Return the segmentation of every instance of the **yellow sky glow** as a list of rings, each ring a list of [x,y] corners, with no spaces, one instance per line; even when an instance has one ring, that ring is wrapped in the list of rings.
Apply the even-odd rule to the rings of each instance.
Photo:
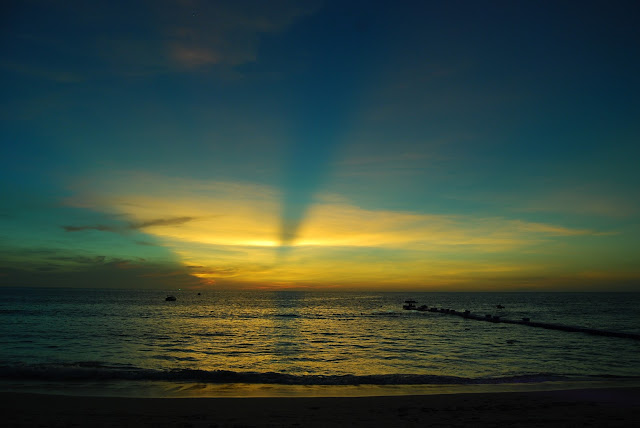
[[[171,250],[191,273],[209,284],[227,281],[261,284],[328,284],[457,283],[468,280],[529,277],[553,269],[553,264],[537,260],[517,261],[507,255],[516,251],[535,253],[536,244],[579,236],[599,235],[597,231],[515,220],[466,216],[429,215],[395,211],[368,210],[329,195],[311,207],[295,242],[286,249],[279,248],[280,193],[269,187],[244,183],[209,182],[143,175],[93,184],[91,193],[78,191],[77,197],[67,200],[69,204],[112,214],[141,226],[140,231],[152,237],[154,241]],[[174,224],[156,219],[190,219]]]

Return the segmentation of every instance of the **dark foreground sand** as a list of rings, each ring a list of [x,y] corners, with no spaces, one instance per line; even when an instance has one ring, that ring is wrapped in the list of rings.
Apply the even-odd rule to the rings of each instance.
[[[461,427],[546,427],[561,426],[626,427],[633,426],[632,421],[640,420],[640,388],[614,388],[559,391],[492,393],[378,397],[296,398],[143,398],[79,397],[15,393],[0,393],[1,426],[14,427],[72,427],[81,426],[138,427],[142,426],[165,427],[328,427],[342,426],[359,427],[410,427],[414,426]]]

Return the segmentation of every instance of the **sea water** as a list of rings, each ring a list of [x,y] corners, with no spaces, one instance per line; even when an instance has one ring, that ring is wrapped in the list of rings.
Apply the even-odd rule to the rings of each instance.
[[[155,385],[154,391],[196,391],[219,395],[226,387],[238,395],[249,395],[286,385],[293,391],[307,390],[314,386],[339,386],[348,392],[366,385],[385,388],[386,394],[394,388],[411,386],[443,391],[445,386],[520,385],[533,386],[560,382],[584,385],[602,382],[640,382],[640,341],[627,338],[588,335],[584,333],[550,330],[522,325],[491,323],[438,313],[402,310],[403,301],[413,299],[419,304],[517,320],[527,316],[532,321],[586,327],[619,332],[640,333],[640,293],[402,293],[184,290],[180,291],[0,288],[0,390],[34,388],[60,390],[60,386],[79,385],[87,392],[130,390],[137,385]],[[168,294],[176,295],[176,301],[164,301]]]

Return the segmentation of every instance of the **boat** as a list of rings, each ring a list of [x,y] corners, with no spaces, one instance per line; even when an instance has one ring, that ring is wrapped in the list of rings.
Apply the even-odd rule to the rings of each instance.
[[[412,300],[406,300],[404,306],[403,304],[403,309],[406,310],[415,310],[416,308],[415,303],[417,303],[416,301]]]
[[[175,301],[177,300],[175,296],[170,295],[166,297],[165,301]]]

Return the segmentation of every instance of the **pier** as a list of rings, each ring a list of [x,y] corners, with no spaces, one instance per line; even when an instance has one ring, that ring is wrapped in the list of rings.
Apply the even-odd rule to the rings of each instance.
[[[450,309],[432,307],[430,308],[425,305],[417,307],[412,300],[413,304],[403,306],[404,310],[409,310],[423,312],[438,313],[462,317],[462,318],[486,322],[499,323],[516,324],[553,330],[572,332],[578,332],[593,335],[613,337],[618,337],[636,340],[640,340],[640,334],[633,333],[609,331],[591,328],[582,327],[532,321],[528,318],[524,318],[517,320],[506,319],[496,315],[488,314],[483,316],[474,314],[468,310],[462,311],[458,311]]]

